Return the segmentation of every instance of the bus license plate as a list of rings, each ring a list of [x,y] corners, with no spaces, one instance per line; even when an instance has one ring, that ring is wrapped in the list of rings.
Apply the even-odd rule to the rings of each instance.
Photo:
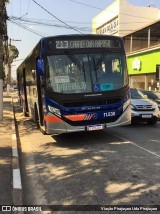
[[[103,125],[91,125],[93,126],[88,126],[88,131],[100,130],[103,129]]]

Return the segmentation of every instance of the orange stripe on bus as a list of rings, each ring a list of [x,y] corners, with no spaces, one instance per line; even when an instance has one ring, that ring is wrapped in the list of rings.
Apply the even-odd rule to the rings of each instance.
[[[45,121],[48,122],[63,122],[62,119],[58,118],[59,117],[49,115],[45,115],[44,118]]]
[[[77,115],[64,115],[64,117],[72,121],[81,121],[85,119],[86,115],[87,114],[81,114]]]

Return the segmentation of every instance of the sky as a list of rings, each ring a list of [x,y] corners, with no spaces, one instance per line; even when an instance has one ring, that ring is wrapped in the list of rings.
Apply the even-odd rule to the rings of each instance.
[[[7,6],[7,14],[9,18],[9,21],[7,21],[7,26],[8,36],[11,40],[11,44],[15,46],[19,52],[19,57],[12,63],[11,68],[12,77],[15,79],[16,77],[16,69],[21,63],[29,54],[42,37],[66,34],[79,34],[79,32],[86,33],[92,33],[92,19],[111,4],[115,1],[113,0],[10,0],[10,2]],[[128,2],[134,5],[141,6],[145,6],[152,5],[155,7],[160,8],[160,0],[128,0]],[[67,24],[72,27],[68,29]]]

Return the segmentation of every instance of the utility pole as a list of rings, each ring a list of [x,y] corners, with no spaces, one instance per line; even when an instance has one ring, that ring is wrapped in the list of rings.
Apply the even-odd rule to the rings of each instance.
[[[7,95],[9,95],[11,80],[11,63],[10,52],[11,42],[11,38],[8,46],[8,40],[7,42],[7,46],[8,60],[8,67],[7,82]]]
[[[3,120],[3,48],[2,35],[0,35],[0,121]]]
[[[3,86],[4,70],[3,66],[4,56],[4,46],[3,42],[7,40],[8,39],[7,32],[7,26],[6,24],[7,16],[5,4],[5,0],[0,0],[0,22],[1,20],[0,29],[0,121],[3,120]]]
[[[3,120],[3,32],[4,34],[3,29],[4,31],[3,27],[4,27],[3,23],[4,7],[4,1],[2,1],[0,0],[0,20],[3,20],[1,21],[0,32],[0,121]]]

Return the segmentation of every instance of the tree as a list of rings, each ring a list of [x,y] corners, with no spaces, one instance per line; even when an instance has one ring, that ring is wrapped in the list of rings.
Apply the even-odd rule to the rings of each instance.
[[[4,75],[3,64],[3,57],[4,59],[3,52],[3,36],[7,36],[6,25],[6,12],[5,3],[7,3],[10,1],[8,0],[0,0],[0,18],[1,22],[0,27],[0,121],[3,120],[3,79]]]
[[[16,59],[18,57],[19,53],[18,49],[13,45],[11,45],[10,44],[9,49],[10,63],[12,63],[14,59]]]
[[[18,49],[13,45],[9,45],[8,49],[4,49],[3,55],[4,57],[3,61],[5,65],[6,64],[8,63],[8,58],[10,55],[10,63],[12,63],[14,59],[16,59],[18,57],[19,53]],[[8,57],[8,53],[9,51],[9,55]]]

